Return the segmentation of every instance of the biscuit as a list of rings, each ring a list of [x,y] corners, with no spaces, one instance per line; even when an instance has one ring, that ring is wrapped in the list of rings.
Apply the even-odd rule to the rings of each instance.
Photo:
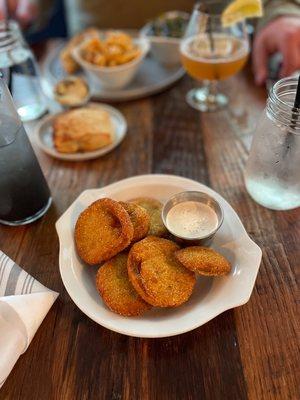
[[[113,139],[113,126],[109,114],[104,110],[99,107],[82,107],[59,114],[54,120],[53,127],[53,140],[57,151],[64,153],[70,153],[91,151],[99,149],[112,143]]]

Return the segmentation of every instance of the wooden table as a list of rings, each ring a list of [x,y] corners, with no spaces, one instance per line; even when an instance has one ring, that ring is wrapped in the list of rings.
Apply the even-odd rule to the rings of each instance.
[[[185,101],[185,94],[193,83],[187,76],[168,91],[149,98],[116,105],[127,118],[129,129],[125,141],[112,153],[95,161],[72,163],[55,160],[37,150],[38,156],[52,192],[54,203],[47,215],[39,221],[29,226],[13,228],[0,226],[0,248],[45,285],[59,292],[60,296],[48,314],[27,351],[19,360],[2,389],[0,398],[12,400],[89,399],[164,400],[207,399],[226,400],[299,399],[299,340],[296,313],[296,270],[299,266],[300,255],[299,236],[300,230],[299,209],[287,212],[274,212],[257,205],[246,193],[243,182],[243,171],[255,125],[265,103],[265,91],[254,87],[250,72],[245,71],[221,85],[231,98],[231,106],[221,112],[202,114],[189,107]],[[263,250],[263,259],[251,299],[246,305],[224,313],[200,328],[179,336],[155,340],[130,338],[110,331],[94,323],[75,306],[63,286],[58,269],[58,239],[53,224],[84,189],[103,186],[135,174],[162,173],[182,175],[207,184],[224,196],[236,210],[250,235]]]

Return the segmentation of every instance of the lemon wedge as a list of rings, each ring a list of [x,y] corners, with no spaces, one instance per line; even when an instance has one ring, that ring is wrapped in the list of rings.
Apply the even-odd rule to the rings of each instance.
[[[222,25],[225,27],[230,26],[246,18],[261,17],[263,14],[262,0],[235,0],[228,5],[225,9],[222,14]]]

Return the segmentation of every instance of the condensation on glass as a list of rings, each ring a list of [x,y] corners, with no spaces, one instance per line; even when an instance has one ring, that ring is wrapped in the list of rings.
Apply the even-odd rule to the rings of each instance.
[[[34,221],[44,215],[50,206],[51,202],[51,197],[49,188],[24,128],[22,123],[14,106],[12,98],[3,80],[0,77],[0,223],[11,225],[23,225]]]
[[[34,56],[24,39],[18,25],[15,21],[0,21],[0,69],[7,83],[19,115],[22,121],[28,121],[37,119],[44,114],[47,110],[45,98],[42,92],[39,69]]]
[[[268,208],[276,210],[286,210],[296,208],[300,206],[300,110],[293,107],[297,86],[297,79],[289,77],[281,80],[276,83],[270,91],[265,110],[259,121],[252,143],[250,153],[245,172],[245,183],[248,192],[256,202]]]

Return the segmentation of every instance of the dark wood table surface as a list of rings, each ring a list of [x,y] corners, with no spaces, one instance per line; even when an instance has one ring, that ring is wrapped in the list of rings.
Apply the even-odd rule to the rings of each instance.
[[[53,205],[45,217],[29,226],[19,227],[0,227],[0,248],[42,283],[59,292],[60,296],[46,317],[25,354],[20,358],[0,392],[0,398],[12,400],[92,399],[161,400],[209,399],[224,400],[299,399],[299,322],[296,311],[296,274],[299,270],[300,250],[299,242],[300,226],[299,209],[286,212],[270,211],[258,205],[248,196],[243,183],[243,171],[248,154],[251,137],[266,100],[266,90],[255,88],[249,68],[221,85],[231,99],[230,107],[217,113],[202,114],[189,107],[185,101],[185,94],[194,83],[187,76],[163,93],[144,99],[115,105],[125,116],[128,123],[128,135],[122,144],[110,154],[93,161],[73,163],[55,160],[36,150],[53,195]],[[263,259],[250,301],[244,306],[228,311],[201,327],[183,335],[160,339],[137,339],[114,333],[93,322],[77,308],[65,290],[60,277],[58,263],[58,241],[54,223],[83,190],[103,186],[127,177],[148,173],[161,173],[181,175],[207,184],[227,199],[238,213],[250,236],[263,250]]]

